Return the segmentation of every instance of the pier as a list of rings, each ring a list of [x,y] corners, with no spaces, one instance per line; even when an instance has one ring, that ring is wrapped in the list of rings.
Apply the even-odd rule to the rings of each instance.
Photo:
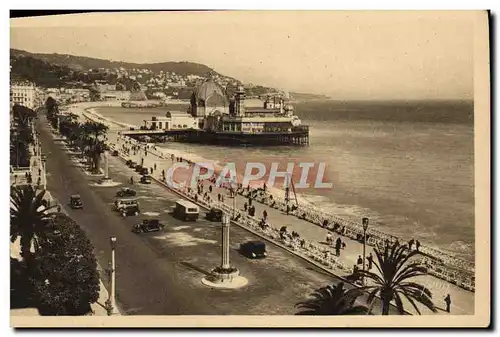
[[[144,130],[138,129],[123,131],[119,134],[138,140],[148,137],[159,143],[165,143],[171,141],[177,142],[215,144],[226,145],[237,145],[277,146],[281,145],[290,146],[309,146],[309,130],[308,126],[302,125],[293,127],[290,132],[272,132],[248,133],[221,131],[208,131],[192,129],[162,130],[164,129],[150,130]]]

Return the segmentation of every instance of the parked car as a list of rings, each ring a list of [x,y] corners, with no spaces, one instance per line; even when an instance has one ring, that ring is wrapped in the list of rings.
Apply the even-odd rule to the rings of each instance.
[[[139,204],[136,198],[117,198],[114,203],[114,209],[125,217],[131,215],[138,215],[140,212]]]
[[[213,207],[215,208],[211,208],[209,212],[206,215],[206,219],[210,221],[216,222],[220,222],[222,221],[223,211],[220,209]]]
[[[75,194],[70,196],[70,207],[73,209],[83,209],[83,204],[80,195]]]
[[[145,184],[151,184],[152,182],[151,177],[148,175],[142,175],[140,179],[140,183]]]
[[[137,224],[133,226],[132,231],[133,232],[138,234],[140,233],[144,233],[160,231],[164,229],[165,225],[161,223],[158,219],[146,219],[141,223]]]
[[[143,175],[148,175],[149,173],[148,169],[146,167],[142,167],[142,169],[138,172]]]
[[[119,154],[120,153],[116,150],[115,149],[112,153],[112,156],[118,156]]]
[[[136,167],[136,163],[133,161],[129,159],[129,160],[126,161],[126,165],[131,168],[135,168]]]
[[[142,171],[143,167],[140,165],[136,165],[135,167],[135,171],[138,173],[140,173]]]
[[[267,256],[266,247],[265,243],[264,243],[260,241],[250,241],[239,245],[241,246],[239,250],[241,254],[249,258],[255,259],[259,258],[263,258]]]
[[[122,188],[116,193],[117,198],[118,197],[135,197],[137,193],[136,192],[136,191],[130,188],[126,187]]]

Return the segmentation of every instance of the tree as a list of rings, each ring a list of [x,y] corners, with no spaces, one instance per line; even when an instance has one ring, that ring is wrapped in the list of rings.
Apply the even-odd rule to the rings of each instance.
[[[20,236],[21,253],[24,259],[28,260],[32,257],[31,248],[33,244],[36,252],[40,247],[41,241],[43,241],[47,232],[47,224],[49,217],[48,210],[54,207],[47,207],[43,199],[45,194],[45,190],[37,190],[30,185],[18,186],[12,188],[10,198],[11,202],[10,215],[11,228],[10,237],[12,243]]]
[[[437,312],[433,303],[431,291],[424,286],[409,280],[415,277],[427,274],[427,270],[420,262],[412,259],[419,254],[416,250],[408,252],[407,247],[396,244],[392,245],[385,245],[383,252],[379,247],[374,249],[377,260],[374,264],[378,272],[362,271],[358,272],[360,276],[372,281],[375,284],[364,287],[364,289],[369,291],[368,302],[372,302],[376,295],[380,294],[382,305],[382,315],[388,315],[391,301],[394,301],[399,314],[405,313],[402,297],[406,298],[419,314],[421,313],[415,302],[416,301],[422,304],[434,312]]]
[[[355,305],[356,300],[361,293],[357,288],[347,292],[344,288],[344,282],[339,283],[340,284],[320,288],[312,294],[312,298],[297,304],[296,307],[304,310],[296,314],[299,315],[364,315],[368,313],[369,309],[365,306]]]
[[[98,300],[100,287],[96,261],[93,251],[93,246],[83,230],[70,218],[62,213],[55,213],[49,222],[49,231],[42,247],[36,256],[38,269],[38,273],[33,277],[34,288],[38,296],[39,310],[42,315],[85,315],[91,311],[91,304]]]

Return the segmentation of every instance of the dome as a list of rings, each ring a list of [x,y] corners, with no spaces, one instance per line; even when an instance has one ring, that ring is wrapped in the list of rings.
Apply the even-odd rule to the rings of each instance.
[[[211,80],[209,80],[203,83],[195,89],[194,94],[196,98],[197,101],[205,101],[210,97],[216,94],[225,98],[226,96],[224,92],[224,89],[219,85]]]

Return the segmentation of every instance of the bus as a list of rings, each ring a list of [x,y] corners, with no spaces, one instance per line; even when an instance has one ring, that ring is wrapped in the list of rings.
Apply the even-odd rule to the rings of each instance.
[[[179,199],[181,200],[176,201],[175,208],[173,214],[175,217],[184,221],[196,221],[199,217],[199,207],[195,204],[189,201],[183,199]]]

